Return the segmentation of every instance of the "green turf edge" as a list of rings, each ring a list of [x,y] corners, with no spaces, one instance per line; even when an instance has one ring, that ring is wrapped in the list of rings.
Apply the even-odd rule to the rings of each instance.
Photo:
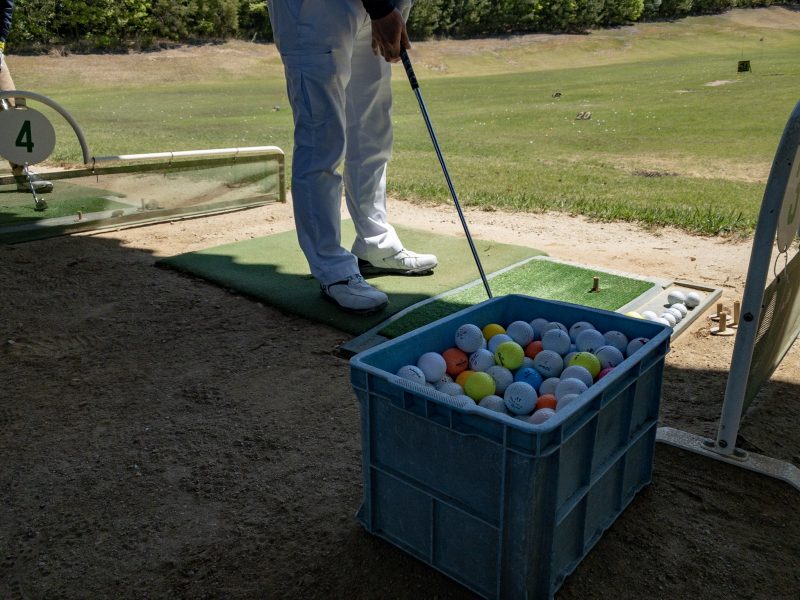
[[[497,274],[489,282],[493,297],[515,294],[524,294],[543,299],[568,302],[594,308],[614,311],[656,286],[655,282],[613,274],[599,270],[546,260],[531,260],[519,266]],[[455,291],[441,298],[429,302],[391,322],[378,333],[383,336],[393,338],[488,299],[482,282],[477,282],[469,288]],[[594,276],[600,277],[600,292],[591,292]]]

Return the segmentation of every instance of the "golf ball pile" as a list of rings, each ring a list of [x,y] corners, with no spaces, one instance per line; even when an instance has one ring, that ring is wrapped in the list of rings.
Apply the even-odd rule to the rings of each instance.
[[[433,388],[445,394],[473,402],[489,410],[506,414],[534,424],[543,423],[572,402],[648,342],[647,337],[630,338],[617,330],[601,331],[588,321],[580,321],[570,324],[538,318],[530,321],[517,320],[506,325],[491,323],[481,326],[471,323],[460,326],[455,333],[452,346],[439,352],[429,351],[422,354],[416,363],[402,366],[395,374],[418,384]],[[676,302],[668,314],[676,322],[685,316],[686,305]],[[652,320],[662,318],[652,312]]]

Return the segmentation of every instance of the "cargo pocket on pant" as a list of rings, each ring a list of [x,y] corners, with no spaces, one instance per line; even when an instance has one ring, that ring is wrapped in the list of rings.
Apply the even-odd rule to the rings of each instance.
[[[337,81],[333,53],[329,51],[323,53],[300,55],[284,55],[283,60],[286,68],[287,86],[290,101],[297,115],[297,122],[305,122],[316,128],[331,119],[339,118],[338,113],[343,109],[344,103],[343,91]]]

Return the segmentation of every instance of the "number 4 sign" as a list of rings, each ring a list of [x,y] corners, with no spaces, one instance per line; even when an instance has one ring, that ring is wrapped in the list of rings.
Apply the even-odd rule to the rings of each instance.
[[[19,108],[0,111],[0,155],[12,163],[23,165],[32,165],[46,160],[52,152],[55,146],[55,132],[53,126],[42,113],[30,108]]]

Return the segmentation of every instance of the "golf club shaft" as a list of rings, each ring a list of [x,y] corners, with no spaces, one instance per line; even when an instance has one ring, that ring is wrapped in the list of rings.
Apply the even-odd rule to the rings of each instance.
[[[401,59],[413,91],[416,97],[436,153],[447,183],[451,196],[456,208],[474,259],[487,294],[488,298],[493,298],[492,293],[472,238],[455,190],[448,171],[447,167],[420,91],[418,82],[406,49],[401,49]]]

